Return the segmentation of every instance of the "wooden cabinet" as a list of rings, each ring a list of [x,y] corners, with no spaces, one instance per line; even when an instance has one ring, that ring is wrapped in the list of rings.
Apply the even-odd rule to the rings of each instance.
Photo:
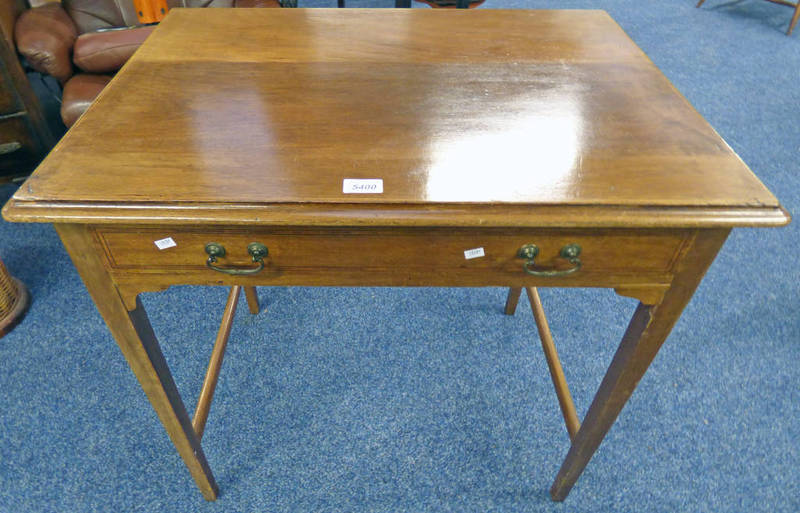
[[[13,29],[17,16],[27,7],[24,0],[0,0],[0,28],[3,36],[0,40],[0,179],[28,174],[39,162],[55,143],[55,138],[46,122],[40,105],[21,66],[13,41]]]

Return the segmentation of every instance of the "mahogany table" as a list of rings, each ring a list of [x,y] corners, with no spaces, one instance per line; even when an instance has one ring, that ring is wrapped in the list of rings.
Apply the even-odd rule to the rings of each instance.
[[[232,299],[243,286],[251,297],[255,285],[396,286],[510,286],[507,312],[512,313],[523,286],[528,290],[572,442],[550,492],[555,501],[564,499],[625,404],[733,227],[785,225],[790,215],[605,11],[259,10],[173,9],[143,46],[2,210],[8,221],[53,222],[101,314],[205,498],[215,500],[218,489],[200,442],[205,419],[201,411],[190,420],[137,295],[179,284],[232,285]],[[534,287],[609,287],[641,301],[582,424],[577,420]]]

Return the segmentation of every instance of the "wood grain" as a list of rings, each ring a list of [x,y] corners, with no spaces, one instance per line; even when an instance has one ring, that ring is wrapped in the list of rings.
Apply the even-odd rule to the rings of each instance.
[[[73,262],[96,305],[131,368],[204,497],[208,500],[216,500],[218,488],[199,441],[146,314],[144,308],[137,299],[135,310],[128,311],[112,281],[106,273],[94,236],[82,225],[59,224],[56,228]]]
[[[417,228],[277,228],[262,230],[228,228],[215,230],[196,227],[121,227],[99,227],[98,232],[110,274],[119,286],[130,283],[139,287],[130,293],[161,288],[173,283],[224,285],[469,286],[637,286],[641,287],[666,286],[671,280],[674,266],[693,230],[595,230],[590,233],[578,230],[445,229]],[[558,255],[562,247],[575,242],[582,247],[580,271],[564,277],[542,278],[531,276],[523,270],[524,259],[518,257],[519,247],[531,242],[541,249],[536,261],[536,269],[563,270],[571,265]],[[252,241],[261,242],[269,248],[264,270],[256,275],[232,277],[209,269],[206,265],[205,245],[210,242],[222,244],[228,253],[216,264],[222,267],[247,269],[254,267],[245,247]],[[160,251],[152,242],[170,236],[178,245]],[[464,250],[484,248],[485,257],[465,259]]]
[[[564,205],[543,205],[537,206],[502,204],[394,205],[362,203],[358,205],[336,204],[278,204],[268,205],[246,204],[227,205],[219,204],[180,204],[162,205],[97,202],[26,202],[12,198],[2,209],[3,218],[16,222],[67,222],[91,224],[107,224],[130,223],[170,225],[202,223],[241,226],[405,226],[468,227],[472,226],[529,228],[533,227],[614,228],[634,226],[644,228],[755,227],[784,226],[790,222],[791,215],[781,206],[765,208],[733,207],[629,207],[613,206],[595,207]]]
[[[513,312],[522,287],[610,287],[641,302],[580,429],[573,408],[566,408],[573,443],[550,493],[563,501],[661,346],[732,226],[784,226],[791,215],[606,13],[598,11],[279,10],[174,9],[2,211],[8,220],[53,222],[107,324],[206,499],[216,498],[217,487],[137,294],[181,284],[244,286],[253,312],[256,285],[511,286],[505,312]],[[247,276],[223,274],[206,267],[205,243],[218,242],[228,250],[219,267],[253,268],[245,247],[254,240],[270,247],[262,272]],[[564,270],[571,266],[558,256],[563,245],[580,244],[582,269],[567,276],[548,277],[527,275],[517,253],[522,244],[537,244],[536,269]],[[382,178],[383,194],[343,194],[344,178]],[[172,236],[177,246],[160,251],[153,241]],[[466,259],[463,251],[481,247],[483,258]]]
[[[246,299],[250,313],[254,315],[260,313],[260,308],[259,301],[256,289],[254,286],[244,287]]]
[[[569,389],[542,304],[538,291],[535,287],[526,287],[526,291],[538,331],[543,350],[562,414],[564,418],[567,431],[570,439],[574,439],[580,427],[580,422]]]
[[[227,344],[231,331],[239,297],[242,287],[234,286],[230,291],[225,307],[222,320],[215,341],[207,370],[192,420],[192,425],[198,439],[202,439],[213,399],[221,368]]]
[[[697,286],[729,234],[729,230],[707,230],[698,234],[687,253],[680,263],[680,268],[670,288],[659,303],[651,306],[640,303],[628,327],[578,432],[551,488],[551,497],[557,501],[564,500],[629,398],[691,298]]]
[[[504,313],[507,315],[514,315],[523,288],[518,286],[514,286],[509,288],[508,294],[504,308]]]
[[[105,203],[125,210],[121,215],[129,216],[137,209],[157,209],[167,218],[184,216],[187,209],[246,207],[249,222],[276,222],[275,207],[318,216],[321,206],[404,210],[413,205],[422,210],[458,208],[474,218],[498,203],[521,208],[514,223],[534,223],[532,208],[548,209],[557,205],[562,224],[587,209],[589,218],[602,218],[624,209],[618,223],[634,222],[626,217],[655,208],[717,208],[743,222],[783,224],[789,219],[769,191],[614,22],[603,11],[527,11],[329,10],[208,11],[175,9],[17,194],[4,214],[13,219],[44,220],[53,202],[86,216]],[[384,194],[342,194],[344,178],[383,178]],[[460,45],[460,34],[486,35],[487,45]],[[372,217],[371,222],[412,222],[400,220]],[[205,26],[202,36],[190,27]]]

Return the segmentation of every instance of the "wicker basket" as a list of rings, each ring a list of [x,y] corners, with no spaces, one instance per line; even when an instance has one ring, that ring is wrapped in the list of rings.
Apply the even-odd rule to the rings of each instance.
[[[26,312],[29,302],[29,295],[27,289],[21,282],[10,276],[2,261],[0,259],[0,338],[7,333],[20,321]]]

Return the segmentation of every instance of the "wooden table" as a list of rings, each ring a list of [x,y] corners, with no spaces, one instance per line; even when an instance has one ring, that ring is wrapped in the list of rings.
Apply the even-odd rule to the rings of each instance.
[[[538,320],[536,287],[609,287],[641,301],[582,424],[578,423],[552,350],[548,354],[573,443],[550,491],[554,500],[564,500],[654,357],[733,226],[784,226],[790,218],[775,198],[604,11],[261,10],[173,9],[166,19],[2,211],[8,221],[53,222],[92,297],[205,498],[213,501],[218,489],[200,443],[203,423],[192,425],[137,295],[175,285],[511,286],[507,311],[512,312],[522,287],[528,288]],[[249,248],[251,241],[266,245],[268,254]],[[247,272],[229,275],[209,267]],[[540,321],[544,343],[550,333]]]

